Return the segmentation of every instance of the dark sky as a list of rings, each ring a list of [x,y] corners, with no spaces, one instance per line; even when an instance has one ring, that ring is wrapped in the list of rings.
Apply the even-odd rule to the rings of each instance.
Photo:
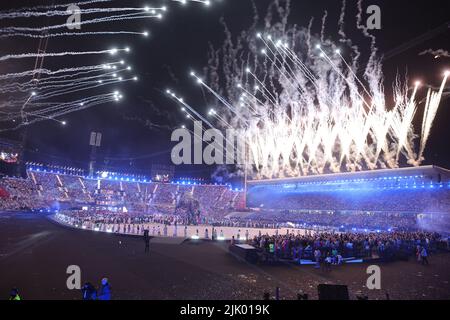
[[[115,36],[81,37],[50,39],[47,52],[56,52],[70,50],[101,50],[116,47],[131,46],[132,53],[120,56],[132,65],[141,81],[103,89],[107,93],[118,89],[126,96],[121,103],[110,103],[67,115],[59,119],[69,122],[65,127],[53,121],[46,121],[28,126],[27,157],[35,160],[86,167],[89,157],[88,139],[91,131],[103,132],[103,144],[99,152],[100,158],[115,158],[107,164],[127,170],[148,172],[152,163],[170,164],[170,137],[171,129],[187,122],[176,105],[164,95],[166,87],[173,88],[201,112],[207,108],[201,92],[188,75],[191,68],[201,70],[206,64],[209,44],[220,46],[224,39],[223,26],[219,23],[222,16],[234,34],[249,27],[253,21],[252,0],[210,0],[214,3],[209,7],[192,3],[186,7],[174,2],[149,1],[114,1],[115,7],[166,3],[169,9],[163,20],[142,20],[95,26],[94,30],[129,30],[136,31],[149,30],[152,35],[148,38],[137,36]],[[373,4],[380,5],[382,12],[382,29],[373,33],[377,38],[377,45],[381,53],[390,53],[399,46],[450,21],[449,0],[412,1],[408,0],[363,1],[364,7]],[[430,55],[418,56],[419,52],[429,48],[450,50],[450,31],[448,30],[428,40],[419,42],[384,61],[384,71],[388,88],[396,72],[407,73],[412,80],[418,78],[424,83],[435,86],[441,83],[443,70],[450,68],[450,58],[435,59]],[[341,1],[331,0],[293,0],[290,22],[306,27],[311,17],[315,17],[314,32],[319,33],[324,10],[328,10],[327,36],[336,38]],[[427,164],[435,164],[450,168],[449,136],[450,104],[447,98],[440,107],[425,155]],[[8,40],[1,40],[0,54],[36,51],[39,41],[27,38],[16,38]],[[355,28],[356,1],[349,1],[346,22],[348,27],[347,34],[367,53],[370,43]],[[58,58],[46,59],[44,67],[55,68],[68,64],[98,64],[112,59],[108,57],[85,56],[79,59]],[[208,176],[213,168],[193,166],[179,169],[179,175]],[[2,1],[1,6],[3,10],[26,5],[50,4],[50,1]],[[19,67],[25,70],[33,67],[33,61],[21,61],[13,66],[0,65],[0,74],[9,68]],[[264,15],[270,1],[254,0],[260,15]],[[21,130],[0,134],[4,137],[17,138]],[[51,22],[64,23],[65,19],[56,18]]]

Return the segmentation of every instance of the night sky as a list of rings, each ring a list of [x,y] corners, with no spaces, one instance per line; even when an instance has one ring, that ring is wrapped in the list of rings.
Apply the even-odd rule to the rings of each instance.
[[[68,121],[65,127],[54,121],[44,121],[28,126],[27,155],[28,160],[87,168],[90,150],[88,142],[91,130],[103,132],[103,144],[99,152],[100,163],[130,171],[148,173],[152,164],[170,164],[170,134],[173,129],[188,123],[176,104],[165,96],[165,89],[171,87],[205,115],[209,103],[188,74],[191,68],[201,71],[207,62],[207,54],[210,44],[218,48],[224,41],[223,25],[219,22],[222,16],[234,35],[252,25],[254,13],[251,0],[212,0],[212,6],[192,3],[187,6],[174,2],[149,0],[145,1],[114,1],[115,7],[148,5],[165,3],[169,9],[163,20],[142,20],[96,25],[89,30],[115,30],[150,31],[150,37],[123,35],[59,38],[49,39],[47,52],[98,50],[128,46],[132,48],[131,53],[119,55],[130,64],[140,79],[137,83],[132,82],[99,89],[108,92],[118,89],[125,95],[121,103],[111,103],[63,116],[60,120]],[[443,70],[450,68],[450,58],[443,57],[436,59],[431,55],[417,55],[428,48],[450,50],[450,30],[440,33],[425,41],[421,41],[391,57],[392,50],[450,21],[449,0],[412,1],[408,0],[363,1],[365,7],[372,4],[380,5],[382,12],[382,30],[373,31],[380,53],[387,54],[389,58],[384,61],[385,87],[389,88],[396,73],[403,74],[408,73],[409,79],[419,79],[425,84],[437,87],[442,80]],[[342,1],[330,0],[292,0],[290,23],[306,27],[311,17],[315,17],[313,31],[319,34],[324,10],[328,11],[326,35],[337,40],[337,25]],[[450,168],[449,136],[450,102],[448,98],[442,101],[425,153],[425,164],[434,164]],[[7,40],[1,39],[0,54],[35,52],[38,46],[38,40],[26,38],[12,38]],[[346,20],[347,35],[366,53],[371,43],[355,28],[356,2],[348,0]],[[76,65],[98,64],[113,60],[108,56],[84,56],[80,58],[47,58],[43,66],[51,69],[71,64]],[[215,168],[200,166],[177,168],[179,176],[187,175],[208,177]],[[0,63],[0,73],[4,73],[12,68],[31,69],[34,63],[33,59],[20,59],[11,65]],[[50,4],[50,1],[1,1],[1,10],[40,4]],[[260,25],[262,30],[264,15],[270,2],[265,0],[253,0],[261,17]],[[0,137],[19,139],[20,130],[1,133]],[[52,18],[52,23],[65,23],[65,18]],[[33,19],[37,26],[46,20]],[[422,114],[420,108],[416,118]]]

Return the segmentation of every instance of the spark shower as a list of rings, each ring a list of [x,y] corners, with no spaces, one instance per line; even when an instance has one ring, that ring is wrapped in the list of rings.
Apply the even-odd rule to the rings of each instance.
[[[311,31],[312,20],[308,28],[288,27],[289,1],[284,8],[276,2],[274,11],[280,14],[280,22],[272,22],[274,14],[268,14],[265,21],[266,30],[258,32],[255,26],[240,35],[233,41],[233,37],[226,27],[226,40],[223,46],[217,50],[211,50],[205,78],[201,78],[192,70],[190,74],[199,85],[213,96],[216,102],[215,107],[209,111],[209,116],[215,119],[217,126],[227,129],[232,128],[247,141],[247,170],[255,179],[283,177],[384,168],[398,168],[401,162],[417,167],[424,159],[423,155],[450,71],[443,72],[441,87],[437,90],[429,89],[422,104],[416,96],[423,90],[419,81],[410,85],[408,80],[402,81],[399,75],[393,85],[393,99],[388,99],[385,93],[381,60],[378,56],[374,38],[362,24],[361,0],[358,4],[357,27],[371,42],[371,54],[363,66],[360,49],[345,35],[344,28],[345,0],[339,22],[339,45],[324,37],[325,17],[322,21],[322,33],[314,36]],[[183,99],[177,97],[171,92],[191,120],[204,120]],[[418,108],[424,109],[420,132],[412,124]],[[238,170],[242,174],[245,169],[242,165]]]

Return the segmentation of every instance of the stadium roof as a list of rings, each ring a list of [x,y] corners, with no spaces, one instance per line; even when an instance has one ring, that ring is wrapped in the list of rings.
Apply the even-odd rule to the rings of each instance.
[[[438,179],[442,181],[450,181],[450,170],[432,165],[427,166],[411,167],[392,169],[383,169],[364,171],[339,173],[316,175],[297,177],[273,179],[251,180],[247,182],[250,185],[272,183],[281,183],[304,182],[313,182],[337,180],[366,179],[382,178],[385,177],[424,176],[433,179]]]

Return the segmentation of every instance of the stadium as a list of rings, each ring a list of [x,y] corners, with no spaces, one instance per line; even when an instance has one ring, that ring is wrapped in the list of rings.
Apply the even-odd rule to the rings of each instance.
[[[347,17],[350,4],[330,5],[317,26],[312,19],[300,28],[289,19],[305,20],[303,8],[287,0],[267,2],[266,6],[246,0],[227,5],[219,1],[169,1],[160,7],[125,7],[121,0],[90,0],[66,9],[65,4],[25,6],[25,1],[0,9],[0,37],[8,51],[0,59],[0,130],[0,291],[11,300],[384,300],[450,299],[450,156],[448,152],[449,70],[442,58],[448,58],[448,51],[426,49],[427,41],[439,46],[448,28],[439,27],[431,32],[417,23],[420,36],[402,45],[379,55],[375,37],[362,20],[365,2],[357,1],[355,17]],[[142,19],[159,20],[174,12],[165,37],[161,24],[155,34],[160,50],[132,39],[150,36],[148,30],[134,31]],[[237,9],[254,18],[252,28],[236,17],[229,20],[244,32],[231,32],[223,16],[235,15]],[[359,47],[347,37],[346,19],[355,20],[354,34],[370,44]],[[197,92],[176,77],[186,69],[185,63],[204,67],[188,68],[187,77],[195,82]],[[326,37],[328,14],[337,19],[337,35]],[[419,82],[392,73],[412,67],[412,75],[422,74]],[[228,135],[214,135],[231,129],[244,144],[235,144]],[[81,29],[54,21],[69,16]],[[115,42],[134,43],[138,49],[110,46]],[[311,14],[323,14],[320,4],[310,4]],[[174,161],[174,157],[194,159],[188,165]],[[200,30],[191,27],[203,19],[208,27]],[[175,143],[190,142],[181,154]],[[372,283],[371,270],[382,274]],[[227,162],[237,154],[244,162]],[[389,30],[385,38],[399,43]],[[189,98],[178,96],[178,90],[191,94]],[[211,10],[204,18],[198,8]],[[261,10],[267,11],[262,24],[259,15]],[[131,54],[136,68],[126,61]],[[109,48],[92,51],[97,44]],[[30,52],[18,53],[26,45]],[[447,19],[432,16],[429,21]]]
[[[449,203],[449,170],[433,166],[424,166],[415,168],[392,169],[350,173],[333,174],[290,179],[251,181],[248,186],[247,199],[247,206],[259,209],[260,213],[259,218],[270,217],[269,211],[280,213],[273,215],[279,218],[295,220],[295,214],[299,215],[299,220],[305,220],[305,217],[329,215],[329,221],[324,221],[325,226],[333,225],[339,229],[385,231],[397,229],[428,229],[432,231],[436,231],[437,226],[441,226],[440,232],[448,233],[445,217],[450,210]],[[345,221],[345,226],[341,224],[338,215]],[[367,220],[358,225],[358,219]]]

